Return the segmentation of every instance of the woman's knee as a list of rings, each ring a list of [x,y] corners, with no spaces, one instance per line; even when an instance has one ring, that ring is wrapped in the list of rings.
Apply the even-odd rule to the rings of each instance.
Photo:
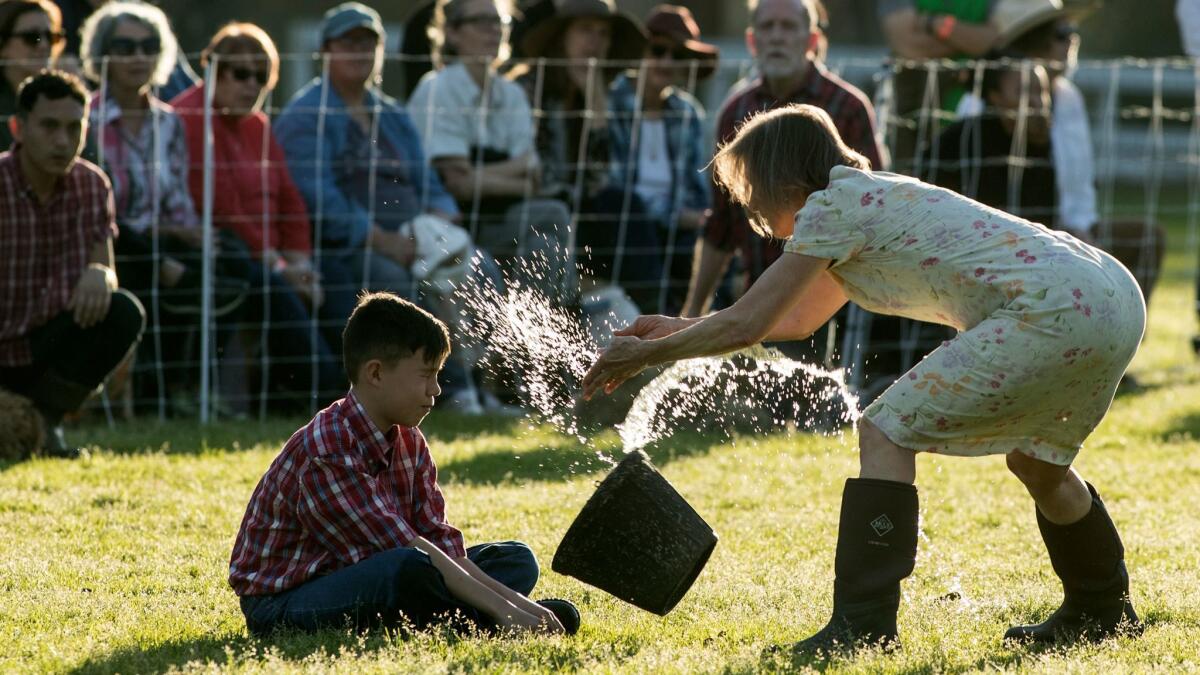
[[[1054,465],[1034,458],[1023,453],[1014,451],[1006,455],[1006,463],[1008,470],[1033,492],[1051,489],[1061,484],[1069,471],[1069,466]]]

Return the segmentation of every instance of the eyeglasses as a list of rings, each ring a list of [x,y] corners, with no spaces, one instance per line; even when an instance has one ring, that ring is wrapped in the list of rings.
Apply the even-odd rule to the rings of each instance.
[[[356,51],[362,51],[371,50],[377,48],[380,42],[380,36],[373,34],[354,37],[343,36],[332,40],[345,48]]]
[[[504,29],[508,28],[511,22],[511,17],[496,14],[479,14],[481,15],[466,16],[460,17],[453,21],[455,27],[461,27],[465,25],[472,25],[482,29]]]
[[[693,58],[691,54],[687,51],[682,49],[675,49],[672,45],[661,43],[651,43],[649,47],[650,54],[655,58],[661,59],[670,56],[675,60],[687,60]]]
[[[229,68],[229,72],[236,81],[243,82],[253,78],[257,81],[259,85],[265,86],[269,80],[269,72],[266,70],[258,70],[245,67],[239,66]]]
[[[41,30],[28,30],[24,31],[10,33],[5,36],[5,40],[12,38],[18,38],[22,40],[27,47],[33,48],[45,43],[56,45],[65,40],[65,34],[59,31]]]
[[[116,56],[132,56],[138,52],[147,56],[158,56],[162,50],[160,37],[151,37],[139,40],[122,37],[113,37],[109,43],[109,54]]]

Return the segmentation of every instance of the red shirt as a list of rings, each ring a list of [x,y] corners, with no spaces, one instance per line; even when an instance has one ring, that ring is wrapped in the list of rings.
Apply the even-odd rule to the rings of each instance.
[[[718,147],[732,139],[740,125],[753,114],[793,103],[810,104],[824,109],[831,117],[844,142],[867,158],[874,169],[882,169],[882,152],[876,141],[874,117],[870,102],[860,90],[813,62],[797,92],[785,99],[777,99],[769,91],[761,78],[755,80],[729,97],[722,107],[716,130]],[[729,251],[740,248],[750,284],[782,253],[782,242],[762,237],[753,232],[743,208],[731,202],[729,194],[713,183],[713,212],[707,221],[704,235],[705,239],[720,250]]]
[[[213,144],[213,226],[233,229],[255,254],[261,254],[265,248],[311,252],[311,227],[306,206],[287,169],[285,157],[272,132],[267,117],[260,112],[240,117],[219,114],[215,109],[211,117]],[[189,156],[188,183],[198,213],[203,214],[204,182],[204,88],[201,83],[185,91],[170,102],[183,121]]]
[[[0,367],[28,366],[32,360],[28,334],[64,310],[96,244],[116,236],[115,209],[109,181],[97,166],[79,159],[61,180],[47,203],[41,205],[23,174],[17,154],[18,148],[0,155]]]
[[[444,500],[437,483],[437,470],[422,434],[418,428],[394,426],[385,434],[373,425],[352,390],[347,397],[335,402],[292,436],[254,489],[231,555],[229,582],[238,596],[276,594],[358,562],[374,554],[407,545],[420,535],[455,559],[466,555],[461,532],[446,522]]]

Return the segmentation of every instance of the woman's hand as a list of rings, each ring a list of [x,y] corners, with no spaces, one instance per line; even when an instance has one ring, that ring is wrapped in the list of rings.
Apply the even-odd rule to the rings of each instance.
[[[651,345],[641,338],[624,336],[614,338],[612,342],[583,378],[583,398],[589,401],[596,391],[602,388],[605,394],[609,394],[624,382],[642,372],[648,365],[647,356]]]
[[[642,315],[637,318],[633,324],[625,328],[613,332],[613,336],[626,336],[635,337],[644,340],[652,340],[668,336],[685,328],[699,320],[698,318],[686,318],[657,315]]]

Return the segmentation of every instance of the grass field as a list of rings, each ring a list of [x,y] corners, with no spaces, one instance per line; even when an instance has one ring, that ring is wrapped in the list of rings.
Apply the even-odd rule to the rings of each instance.
[[[690,594],[667,618],[654,617],[547,569],[563,532],[606,469],[593,450],[548,429],[512,421],[470,420],[434,415],[425,426],[440,467],[452,519],[472,542],[516,538],[531,544],[547,568],[535,595],[568,597],[580,605],[585,627],[577,637],[504,640],[429,634],[405,639],[340,632],[251,640],[225,578],[229,551],[248,497],[259,477],[299,420],[200,427],[175,423],[74,430],[91,438],[91,458],[75,462],[39,460],[0,466],[0,672],[288,671],[397,672],[581,670],[635,672],[742,672],[807,667],[766,651],[802,638],[823,625],[829,610],[838,501],[843,480],[855,470],[854,438],[792,434],[722,443],[696,436],[677,436],[648,449],[658,466],[720,534],[722,541]],[[1076,464],[1101,490],[1125,540],[1134,601],[1148,628],[1142,637],[1045,651],[1004,646],[999,639],[1007,625],[1046,616],[1062,597],[1037,532],[1032,504],[998,457],[975,460],[922,457],[917,465],[923,527],[916,572],[905,584],[900,620],[904,649],[894,654],[868,653],[811,667],[851,672],[905,672],[1003,670],[1093,673],[1200,671],[1200,371],[1186,341],[1195,330],[1190,272],[1196,266],[1176,226],[1167,274],[1152,306],[1150,335],[1133,368],[1144,388],[1121,397]],[[599,440],[602,450],[619,452],[612,432]]]

